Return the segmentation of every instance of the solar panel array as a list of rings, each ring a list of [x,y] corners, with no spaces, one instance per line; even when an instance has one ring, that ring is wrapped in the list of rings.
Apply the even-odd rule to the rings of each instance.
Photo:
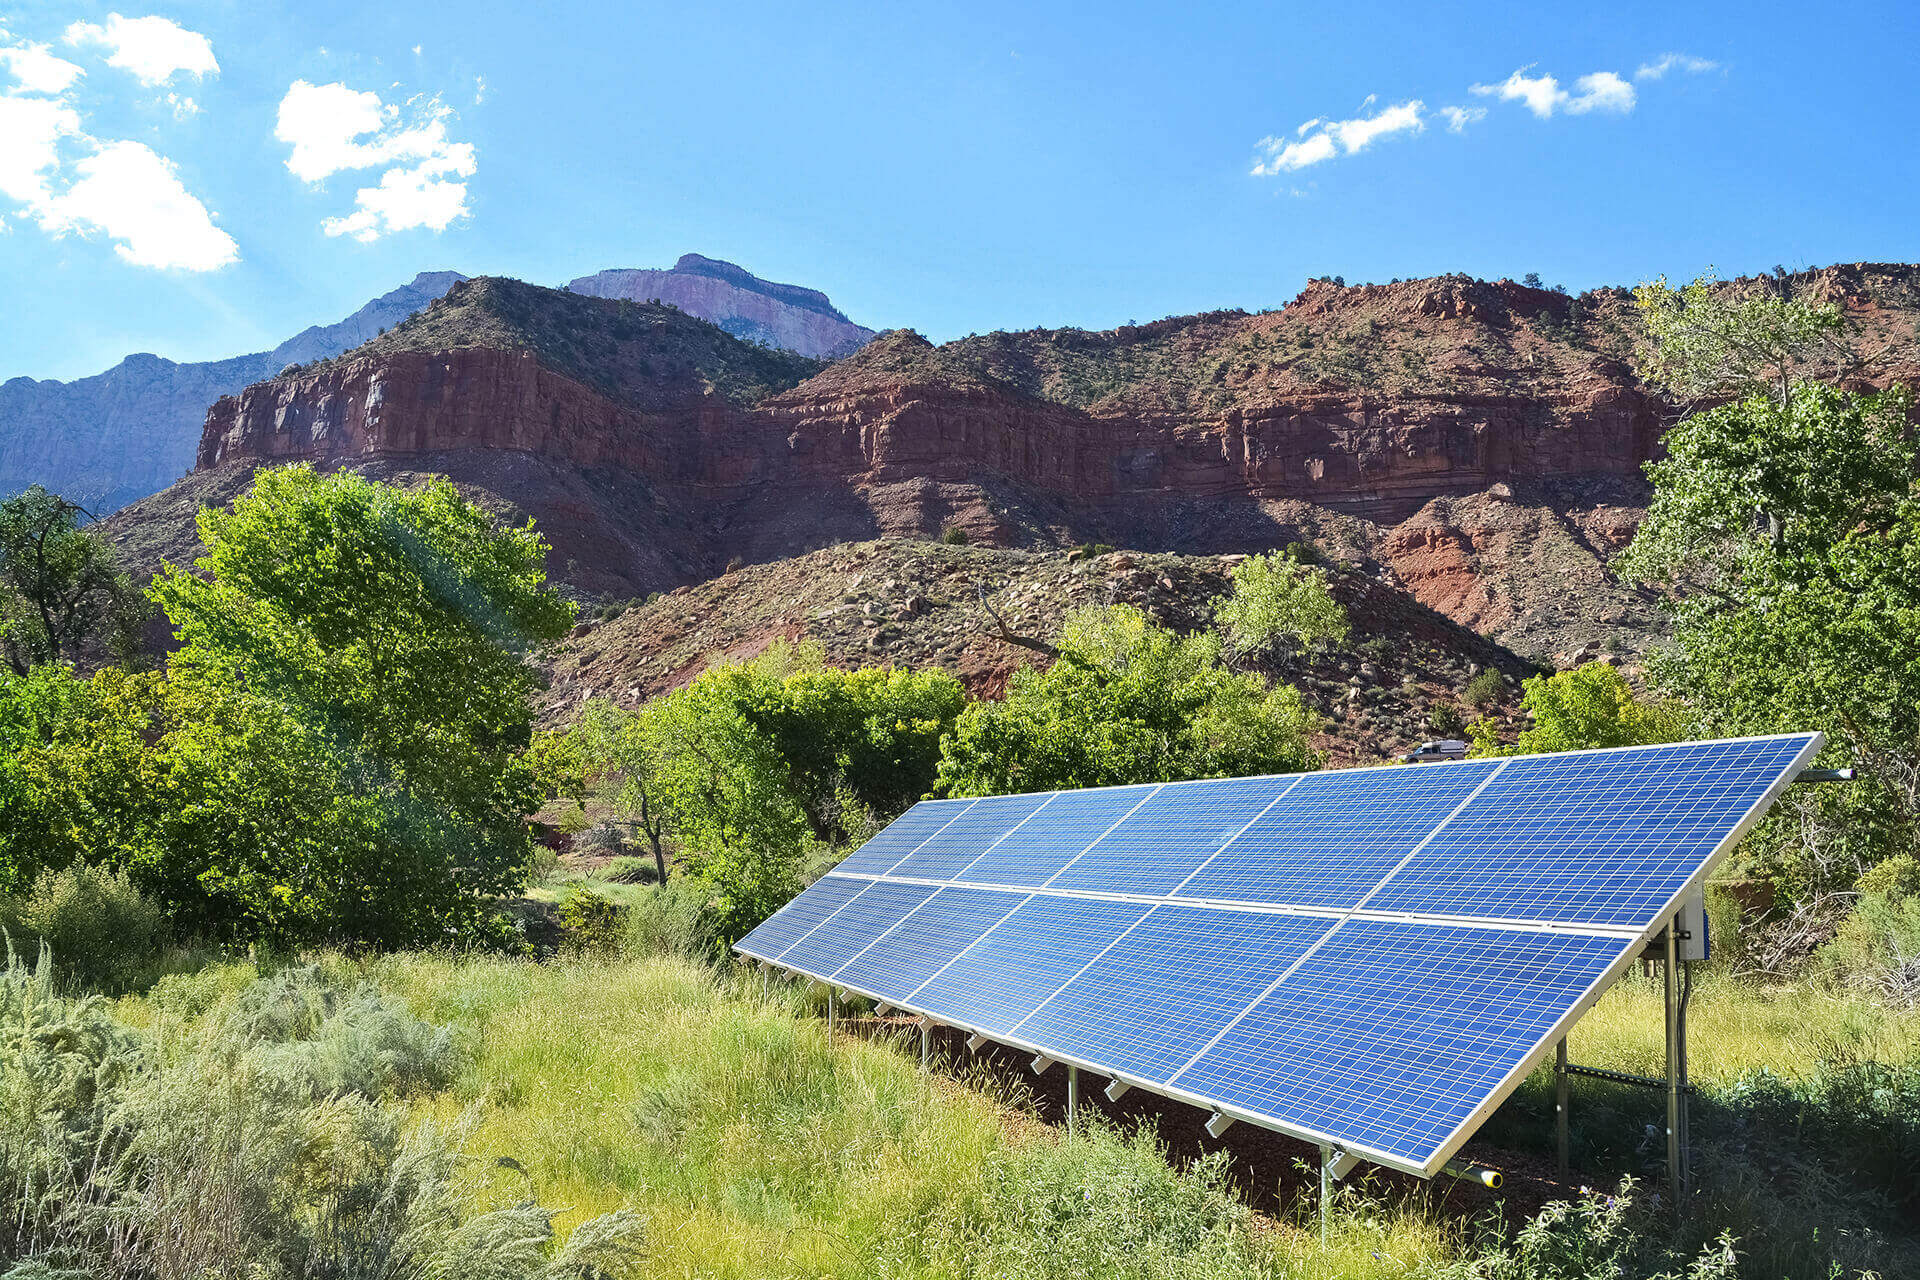
[[[740,953],[989,1037],[1410,1172],[1432,1175],[1616,976],[1820,747],[1817,733],[1449,763],[921,802],[738,943]]]

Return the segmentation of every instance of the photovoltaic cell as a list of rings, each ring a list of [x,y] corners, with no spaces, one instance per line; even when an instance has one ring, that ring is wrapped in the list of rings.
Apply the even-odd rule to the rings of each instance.
[[[781,962],[801,971],[823,975],[831,974],[936,891],[930,886],[873,882],[780,956]]]
[[[1456,807],[1496,770],[1498,762],[1466,761],[1435,767],[1335,771],[1305,776],[1223,852],[1181,887],[1178,896],[1344,908],[1357,904]]]
[[[736,950],[766,960],[775,960],[799,938],[810,931],[868,885],[868,880],[845,878],[830,874],[791,901],[736,943]]]
[[[1050,793],[1042,793],[979,798],[954,820],[924,842],[888,873],[892,877],[948,880],[1051,799]]]
[[[1166,894],[1215,854],[1264,808],[1297,780],[1292,777],[1211,780],[1165,786],[1060,872],[1048,888],[1156,895]]]
[[[834,980],[885,999],[901,1001],[1023,901],[1025,894],[948,887],[939,891],[834,974]]]
[[[1515,758],[1479,796],[1365,904],[1367,909],[1642,927],[1655,917],[1806,746],[1804,736]]]
[[[963,879],[975,883],[1037,886],[1045,883],[1073,858],[1156,789],[1152,784],[1054,793],[1054,798],[965,869]]]
[[[883,874],[972,805],[972,800],[937,800],[920,802],[841,862],[835,869],[843,873],[876,875]]]
[[[1144,1081],[1163,1083],[1336,924],[1327,919],[1162,904],[1012,1031],[1022,1038],[1061,1049],[1077,1059],[1115,1069]]]
[[[1171,1083],[1220,1102],[1420,1164],[1452,1134],[1535,1047],[1554,1025],[1633,943],[1617,938],[1349,920],[1276,990],[1256,1006]]]
[[[1149,906],[1098,900],[1034,896],[991,929],[972,947],[913,994],[912,1004],[981,1031],[1006,1033],[1071,978],[1098,952],[1146,914]]]

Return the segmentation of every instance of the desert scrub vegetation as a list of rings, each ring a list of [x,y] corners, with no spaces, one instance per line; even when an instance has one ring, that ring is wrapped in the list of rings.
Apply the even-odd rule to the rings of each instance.
[[[1862,1093],[1824,1043],[1890,1062],[1913,1061],[1917,1018],[1853,996],[1795,989],[1763,1004],[1749,984],[1713,979],[1696,994],[1696,1149],[1705,1192],[1695,1221],[1677,1233],[1655,1183],[1621,1186],[1621,1176],[1649,1172],[1637,1143],[1658,1102],[1578,1088],[1574,1113],[1580,1162],[1606,1188],[1523,1220],[1458,1221],[1427,1190],[1342,1189],[1324,1248],[1310,1196],[1257,1215],[1223,1155],[1173,1160],[1150,1128],[1119,1127],[1090,1107],[1077,1134],[1048,1125],[1022,1083],[964,1058],[921,1072],[913,1043],[826,1036],[817,987],[773,984],[708,960],[694,899],[652,887],[622,913],[623,941],[567,951],[548,963],[481,953],[322,954],[295,964],[215,963],[114,1002],[63,990],[46,961],[8,965],[0,1004],[0,1276],[45,1276],[14,1261],[95,1276],[559,1276],[1246,1277],[1755,1277],[1910,1274],[1911,1245],[1891,1236],[1913,1176],[1883,1162],[1869,1178],[1839,1164],[1899,1158],[1886,1136],[1920,1114],[1912,1089]],[[1644,1070],[1658,1051],[1656,988],[1633,979],[1605,998],[1576,1035],[1576,1058]],[[1505,1146],[1543,1149],[1549,1130],[1531,1083],[1498,1120]]]
[[[644,1223],[632,1213],[615,1212],[582,1222],[558,1244],[548,1208],[502,1173],[518,1167],[504,1155],[489,1166],[467,1152],[477,1112],[415,1119],[409,1102],[447,1087],[466,1057],[452,1029],[426,1024],[375,987],[304,966],[247,981],[235,970],[161,981],[135,1017],[123,1021],[99,996],[62,994],[45,950],[32,967],[11,951],[0,984],[0,1256],[9,1277],[137,1278],[451,1275],[586,1280],[626,1271],[645,1254]]]

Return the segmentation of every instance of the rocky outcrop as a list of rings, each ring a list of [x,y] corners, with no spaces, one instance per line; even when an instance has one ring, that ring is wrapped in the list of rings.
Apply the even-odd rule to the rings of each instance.
[[[461,285],[424,313],[351,354],[260,383],[213,406],[197,460],[208,476],[291,458],[395,477],[441,472],[513,519],[534,516],[555,543],[554,573],[589,593],[632,597],[711,577],[732,561],[775,562],[838,542],[962,528],[976,544],[1035,549],[1093,542],[1194,555],[1253,551],[1308,539],[1333,559],[1361,565],[1439,613],[1543,658],[1609,637],[1637,649],[1661,633],[1651,601],[1617,581],[1606,566],[1637,528],[1666,407],[1630,374],[1630,299],[1616,290],[1570,298],[1548,291],[1453,277],[1386,286],[1312,285],[1283,311],[1185,316],[1103,333],[1063,330],[992,334],[938,346],[904,330],[881,334],[852,356],[828,365],[736,340],[681,311],[483,279]],[[1809,283],[1842,292],[1868,332],[1910,341],[1920,271],[1855,267]],[[158,496],[136,519],[190,519],[191,507]]]
[[[734,336],[816,358],[833,359],[852,353],[874,336],[874,331],[853,323],[818,290],[766,281],[735,265],[696,254],[683,255],[671,269],[612,269],[573,280],[566,288],[575,293],[641,302],[662,301],[719,325]]]

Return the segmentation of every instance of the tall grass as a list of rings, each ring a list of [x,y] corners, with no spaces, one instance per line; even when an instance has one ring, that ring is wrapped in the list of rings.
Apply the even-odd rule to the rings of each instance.
[[[141,1238],[189,1241],[166,1266],[95,1267],[98,1275],[230,1275],[243,1255],[253,1276],[348,1274],[485,1276],[833,1277],[1248,1277],[1556,1276],[1731,1275],[1723,1229],[1736,1233],[1740,1275],[1826,1277],[1830,1265],[1904,1274],[1895,1199],[1835,1168],[1825,1147],[1884,1148],[1883,1136],[1825,1127],[1863,1099],[1836,1086],[1830,1045],[1858,1055],[1911,1053],[1913,1023],[1860,1002],[1707,983],[1695,1004],[1696,1077],[1705,1083],[1694,1134],[1707,1196],[1689,1228],[1673,1232],[1651,1181],[1631,1214],[1617,1192],[1550,1208],[1525,1227],[1459,1224],[1418,1195],[1376,1201],[1358,1186],[1339,1192],[1324,1248],[1311,1198],[1261,1219],[1218,1157],[1177,1167],[1152,1135],[1092,1119],[1074,1136],[1045,1125],[1020,1085],[956,1063],[923,1073],[910,1045],[826,1037],[814,990],[734,975],[684,955],[665,905],[633,945],[665,943],[675,954],[619,958],[569,952],[551,962],[420,954],[356,960],[333,956],[263,975],[248,963],[219,965],[110,1006],[67,998],[45,983],[17,1002],[59,1009],[24,1022],[92,1028],[53,1039],[129,1065],[100,1079],[142,1080],[137,1107],[111,1109],[148,1179],[130,1199]],[[1575,1036],[1575,1059],[1650,1073],[1659,1067],[1659,989],[1634,978],[1608,997]],[[1583,1166],[1602,1185],[1659,1157],[1635,1149],[1661,1102],[1648,1093],[1610,1099],[1581,1081],[1574,1110]],[[1500,1116],[1517,1145],[1545,1149],[1549,1133],[1538,1078]],[[75,1128],[65,1168],[99,1140],[89,1120]],[[40,1072],[41,1093],[89,1072]],[[7,1110],[17,1118],[45,1107],[16,1096]],[[1775,1141],[1783,1124],[1809,1135],[1798,1146]],[[455,1250],[460,1240],[487,1250],[486,1265]],[[54,1108],[86,1119],[78,1098]],[[1762,1060],[1785,1074],[1755,1078]]]
[[[425,1016],[481,1029],[482,1046],[469,1071],[436,1106],[445,1115],[478,1103],[477,1148],[515,1151],[545,1195],[570,1207],[559,1225],[629,1202],[646,1215],[650,1239],[674,1242],[649,1256],[645,1273],[657,1276],[1195,1277],[1396,1276],[1445,1256],[1454,1230],[1436,1218],[1384,1216],[1359,1201],[1341,1213],[1331,1249],[1321,1251],[1316,1231],[1255,1221],[1217,1163],[1175,1170],[1151,1135],[1094,1125],[1068,1139],[1007,1099],[969,1088],[883,1043],[827,1038],[803,988],[776,986],[764,1000],[757,979],[729,981],[683,958],[607,961],[579,957],[547,965],[411,956],[381,962],[377,975]]]

